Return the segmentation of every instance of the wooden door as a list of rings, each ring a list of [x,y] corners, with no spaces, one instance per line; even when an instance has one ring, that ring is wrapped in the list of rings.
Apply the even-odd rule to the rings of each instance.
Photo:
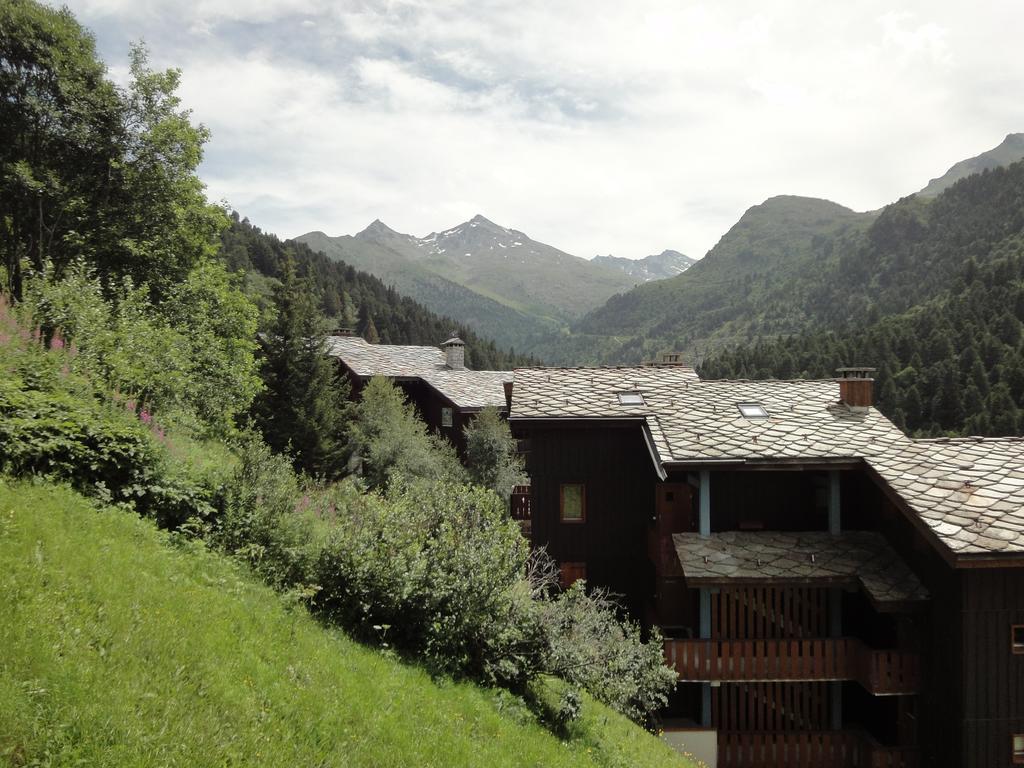
[[[687,483],[662,483],[657,486],[656,517],[656,525],[660,534],[667,534],[698,531],[697,511],[694,507],[693,500],[694,495],[693,488]]]

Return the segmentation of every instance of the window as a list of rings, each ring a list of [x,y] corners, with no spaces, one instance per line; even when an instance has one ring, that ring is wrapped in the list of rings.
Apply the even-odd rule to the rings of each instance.
[[[1024,764],[1024,734],[1015,734],[1012,738],[1012,752],[1013,764]]]
[[[441,423],[442,427],[453,427],[453,409],[449,407],[443,407],[441,413]]]
[[[560,491],[560,518],[562,522],[571,523],[583,523],[585,519],[585,486],[581,484],[562,484]]]
[[[1015,625],[1011,627],[1011,649],[1013,654],[1024,654],[1024,625]]]
[[[635,405],[642,406],[646,404],[641,393],[637,392],[619,392],[618,397],[619,403],[623,405]]]
[[[764,407],[759,404],[753,403],[740,403],[737,406],[742,416],[749,418],[767,418],[768,414]]]
[[[559,581],[561,588],[566,589],[572,585],[576,580],[586,579],[586,563],[582,562],[564,562],[560,564]]]

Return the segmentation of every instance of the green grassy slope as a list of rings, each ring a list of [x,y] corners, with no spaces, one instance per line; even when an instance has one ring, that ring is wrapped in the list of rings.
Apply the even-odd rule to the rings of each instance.
[[[427,674],[325,630],[228,561],[194,544],[173,545],[151,523],[117,510],[100,510],[67,489],[0,480],[0,764],[66,766],[505,766],[677,766],[686,764],[656,739],[589,699],[569,741],[562,742],[536,724],[527,709],[510,695],[463,684],[433,681]]]

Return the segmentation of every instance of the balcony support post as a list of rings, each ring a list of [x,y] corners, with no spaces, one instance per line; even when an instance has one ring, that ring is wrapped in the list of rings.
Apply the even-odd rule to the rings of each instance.
[[[702,537],[709,537],[711,532],[710,497],[711,493],[710,486],[710,470],[701,470],[699,475],[700,479],[699,494],[699,535]]]
[[[838,536],[841,532],[840,486],[840,472],[836,470],[831,470],[828,472],[829,480],[829,490],[828,513],[829,531],[831,535]]]

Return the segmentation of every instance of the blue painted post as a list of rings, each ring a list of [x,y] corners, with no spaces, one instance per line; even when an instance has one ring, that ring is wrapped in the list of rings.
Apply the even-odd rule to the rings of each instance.
[[[833,535],[839,535],[841,531],[840,487],[840,471],[833,470],[829,472],[829,532]]]
[[[700,470],[700,477],[699,502],[699,535],[703,537],[710,537],[711,529],[710,500],[710,470]]]

